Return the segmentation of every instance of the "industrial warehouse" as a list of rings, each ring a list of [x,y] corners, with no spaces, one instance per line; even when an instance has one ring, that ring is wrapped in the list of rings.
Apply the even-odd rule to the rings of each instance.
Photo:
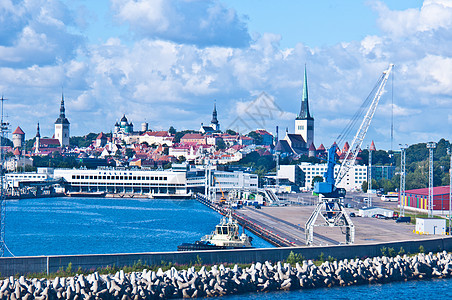
[[[429,188],[424,188],[420,189],[406,190],[405,193],[405,197],[402,197],[404,203],[405,209],[410,210],[422,212],[426,212],[429,210],[428,206]],[[450,198],[450,186],[440,186],[438,187],[433,187],[433,211],[449,211]]]

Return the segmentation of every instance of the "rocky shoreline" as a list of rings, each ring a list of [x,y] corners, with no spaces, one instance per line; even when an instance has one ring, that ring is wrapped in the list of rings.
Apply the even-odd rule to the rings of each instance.
[[[236,265],[232,268],[214,265],[209,271],[204,266],[197,272],[193,266],[187,270],[178,270],[174,267],[164,273],[161,268],[157,272],[145,270],[138,272],[125,273],[121,270],[115,274],[101,275],[96,272],[88,275],[76,275],[72,277],[57,277],[51,280],[47,279],[27,278],[23,276],[19,278],[10,277],[0,281],[0,299],[151,299],[211,297],[252,292],[261,292],[283,290],[310,289],[314,288],[390,282],[418,279],[445,278],[452,277],[452,254],[444,251],[439,253],[419,254],[412,256],[380,257],[323,262],[319,267],[310,260],[292,266],[287,263],[278,262],[274,265],[269,262],[255,263],[244,269]]]

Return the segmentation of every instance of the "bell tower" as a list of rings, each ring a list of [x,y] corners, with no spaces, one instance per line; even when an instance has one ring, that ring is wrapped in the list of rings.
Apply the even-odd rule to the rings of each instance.
[[[68,120],[65,116],[64,97],[63,93],[62,95],[60,107],[60,113],[59,117],[55,122],[55,134],[54,138],[59,140],[61,148],[69,146],[70,128],[69,126],[70,124]]]
[[[306,143],[307,148],[314,143],[314,118],[310,114],[309,110],[308,95],[307,76],[306,65],[305,66],[304,78],[303,91],[301,105],[300,113],[298,115],[295,120],[295,134],[301,135]]]

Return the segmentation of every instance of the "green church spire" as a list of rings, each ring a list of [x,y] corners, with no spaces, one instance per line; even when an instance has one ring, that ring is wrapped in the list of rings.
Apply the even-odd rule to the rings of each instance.
[[[309,111],[308,94],[307,77],[307,73],[306,66],[305,64],[304,76],[303,91],[302,96],[301,107],[300,112],[296,119],[298,120],[309,119],[313,119],[310,115]]]

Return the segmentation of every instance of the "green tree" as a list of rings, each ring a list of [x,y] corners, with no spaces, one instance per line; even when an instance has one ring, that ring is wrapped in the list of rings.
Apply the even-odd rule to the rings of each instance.
[[[228,129],[224,132],[230,135],[237,135],[238,133],[236,131],[229,129]]]
[[[125,156],[129,158],[131,158],[135,155],[135,151],[133,149],[129,148],[127,148],[125,152]]]
[[[366,193],[367,193],[368,187],[368,183],[367,181],[363,181],[362,186],[362,188],[361,186],[363,192]]]
[[[252,131],[248,133],[247,136],[252,138],[254,139],[254,143],[257,145],[262,145],[263,139],[261,135],[254,131]]]
[[[226,149],[226,144],[223,139],[221,139],[221,138],[217,140],[216,148],[217,150],[221,150]]]
[[[172,135],[176,134],[177,131],[176,130],[173,126],[170,126],[169,130],[168,128],[168,132]]]

